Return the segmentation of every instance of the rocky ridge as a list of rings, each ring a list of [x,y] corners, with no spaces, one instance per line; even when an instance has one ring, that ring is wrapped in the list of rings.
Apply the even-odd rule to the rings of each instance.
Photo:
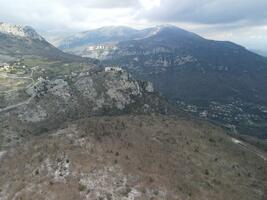
[[[34,29],[28,26],[13,25],[8,23],[5,23],[1,22],[0,25],[0,33],[8,34],[19,37],[35,39],[36,40],[44,40],[44,38],[39,35]]]
[[[12,108],[7,112],[3,112],[0,116],[4,126],[9,124],[12,131],[23,128],[26,132],[35,134],[48,131],[58,127],[63,122],[67,120],[79,119],[90,116],[125,114],[130,113],[153,113],[153,112],[165,114],[169,112],[170,107],[166,100],[158,95],[154,90],[153,86],[150,82],[136,81],[125,70],[116,71],[112,70],[93,70],[85,71],[68,76],[64,79],[57,78],[52,80],[40,78],[30,87],[25,90],[30,99],[24,103]],[[3,137],[8,137],[5,132],[7,128],[2,134]]]

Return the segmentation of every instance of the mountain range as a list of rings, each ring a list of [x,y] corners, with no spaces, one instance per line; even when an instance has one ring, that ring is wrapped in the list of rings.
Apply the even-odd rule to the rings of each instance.
[[[179,28],[174,26],[165,25],[141,30],[137,30],[125,27],[106,27],[76,34],[63,39],[56,45],[66,52],[81,56],[99,59],[104,64],[119,66],[127,70],[133,74],[135,78],[151,81],[159,92],[177,105],[177,107],[193,114],[203,116],[240,132],[265,138],[267,137],[266,132],[267,128],[266,123],[267,117],[266,112],[267,100],[267,92],[266,87],[267,81],[267,58],[252,52],[241,46],[231,42],[209,40],[191,32]]]
[[[82,57],[63,52],[52,45],[31,28],[1,23],[0,28],[0,170],[0,200],[20,199],[79,200],[89,199],[106,200],[161,199],[178,200],[183,199],[198,200],[217,199],[265,200],[267,196],[267,145],[265,140],[239,134],[233,127],[229,130],[206,120],[210,113],[204,105],[209,103],[203,94],[203,83],[210,97],[217,97],[216,93],[222,92],[221,81],[229,80],[229,73],[232,78],[226,89],[236,84],[238,79],[245,81],[244,77],[265,75],[264,58],[249,52],[243,48],[234,44],[213,41],[213,45],[201,37],[175,27],[164,26],[140,31],[122,27],[118,28],[110,27],[95,31],[93,38],[98,36],[96,45],[85,47],[102,56],[102,61]],[[240,60],[245,53],[248,60],[253,58],[259,64],[254,68],[241,60],[237,63],[243,63],[245,72],[241,72],[231,59],[226,62],[228,67],[213,67],[217,59],[214,55],[220,56],[219,52],[229,53],[226,59],[236,52]],[[222,107],[230,118],[230,111],[241,112],[240,107],[235,107],[232,100],[226,92],[220,97],[233,103],[222,106],[212,102],[214,113],[219,114]],[[190,94],[198,98],[202,97],[202,101],[188,98],[188,102],[196,102],[204,107],[199,107],[179,102],[179,98],[187,100],[182,94]],[[188,114],[200,108],[204,109],[200,114],[204,119]],[[79,50],[79,39],[73,36],[74,46]],[[260,108],[264,111],[264,100],[259,99]],[[239,96],[244,102],[249,99],[242,97],[243,93]],[[260,90],[261,86],[255,85],[256,89]],[[203,50],[198,53],[197,46]],[[204,61],[212,64],[203,65]],[[263,136],[256,133],[252,136]],[[158,90],[167,97],[159,94]]]

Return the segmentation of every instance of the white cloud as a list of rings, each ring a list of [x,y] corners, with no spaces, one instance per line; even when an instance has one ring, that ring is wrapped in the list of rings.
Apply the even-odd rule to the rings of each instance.
[[[143,17],[147,17],[152,20],[161,21],[171,21],[176,22],[181,21],[208,24],[219,24],[232,23],[241,21],[249,23],[253,22],[260,23],[266,20],[267,16],[267,0],[257,0],[253,1],[249,0],[191,0],[161,0],[161,6],[152,9],[148,12],[144,13]]]
[[[140,0],[140,2],[143,8],[147,9],[145,10],[150,10],[154,8],[155,7],[159,7],[161,3],[161,0]]]

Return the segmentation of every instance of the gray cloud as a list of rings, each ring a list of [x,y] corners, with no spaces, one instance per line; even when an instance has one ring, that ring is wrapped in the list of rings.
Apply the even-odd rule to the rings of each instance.
[[[117,0],[80,0],[76,1],[70,0],[61,0],[62,3],[69,6],[81,5],[81,6],[89,8],[125,8],[134,7],[139,4],[139,1],[137,0],[125,0],[121,1]]]
[[[239,22],[243,23],[251,23],[255,22],[260,23],[260,22],[264,23],[267,18],[267,0],[234,0],[236,1],[230,0],[161,0],[161,6],[144,13],[141,13],[140,17],[144,17],[154,21],[169,22],[189,22],[205,24],[220,24],[235,23]]]

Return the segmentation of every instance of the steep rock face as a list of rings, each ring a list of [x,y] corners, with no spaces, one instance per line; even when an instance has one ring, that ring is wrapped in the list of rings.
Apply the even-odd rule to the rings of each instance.
[[[99,115],[104,114],[108,115],[128,113],[149,113],[153,112],[168,113],[169,106],[167,102],[156,94],[151,83],[138,81],[132,78],[130,74],[123,70],[118,71],[117,70],[91,70],[78,73],[68,77],[65,80],[61,79],[48,80],[50,79],[39,78],[36,83],[27,89],[26,92],[29,96],[29,100],[20,105],[15,109],[10,111],[9,115],[3,115],[4,119],[12,118],[12,120],[15,120],[14,125],[22,123],[26,130],[29,126],[31,132],[45,131],[48,129],[56,127],[61,123],[68,119],[76,119],[88,116]]]

